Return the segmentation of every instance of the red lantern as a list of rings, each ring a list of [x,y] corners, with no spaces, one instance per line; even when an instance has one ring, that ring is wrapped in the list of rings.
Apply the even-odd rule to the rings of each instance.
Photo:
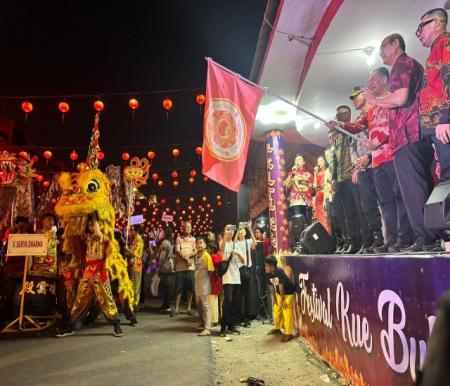
[[[173,184],[176,188],[179,184],[180,183],[176,180],[175,181],[174,179]]]
[[[38,182],[41,182],[43,180],[43,176],[39,174],[35,177]]]
[[[26,113],[28,113],[32,112],[33,108],[33,106],[31,102],[23,102],[21,106],[22,110]]]
[[[203,178],[204,182],[207,182],[209,180],[207,176],[204,176]]]
[[[163,186],[164,182],[161,180],[158,181],[158,186],[161,187]]]
[[[222,204],[220,201],[216,204],[219,206],[223,205]]]
[[[52,205],[55,205],[57,202],[56,198],[52,198],[51,201]]]
[[[161,204],[165,204],[166,202],[167,201],[163,198],[160,200]]]
[[[37,155],[33,155],[31,158],[31,159],[34,164],[38,162],[39,161],[39,157]]]
[[[195,152],[196,150],[196,154],[201,155],[202,153],[202,147],[198,146],[197,148],[196,146]]]
[[[148,158],[152,160],[153,159],[155,158],[155,152],[151,151],[149,151],[148,154]]]
[[[129,106],[132,110],[136,110],[139,106],[139,103],[137,99],[133,98],[132,97],[129,101]]]
[[[194,200],[193,196],[192,198],[191,196],[189,199],[190,202],[193,202]]]
[[[180,204],[180,200],[178,197],[175,201],[175,202],[178,206]]]
[[[98,151],[96,155],[97,159],[99,160],[103,160],[105,156],[104,152],[102,151]]]
[[[165,99],[164,99],[162,103],[163,107],[166,111],[168,111],[173,107],[173,103],[171,99],[167,98]]]
[[[48,188],[50,184],[49,181],[48,182],[47,180],[43,182],[44,189],[45,187],[47,189]]]
[[[207,200],[206,196],[203,196],[202,198],[202,202],[203,200],[204,202]]]
[[[123,161],[125,161],[129,160],[130,156],[129,153],[125,152],[123,154],[122,152],[122,157]]]
[[[70,108],[70,107],[68,103],[63,101],[58,104],[58,109],[59,109],[62,114],[63,112],[63,114],[68,112]]]
[[[71,152],[69,156],[72,161],[76,161],[78,158],[79,157],[77,152],[75,150]]]
[[[19,157],[21,157],[23,159],[28,159],[28,153],[26,151],[23,151],[19,152]]]
[[[104,108],[104,103],[100,100],[96,100],[94,103],[94,109],[99,112],[101,112]]]
[[[52,158],[52,152],[47,150],[47,152],[46,150],[43,154],[44,157],[47,161]]]
[[[189,181],[192,185],[195,181],[196,180],[192,177],[191,178],[190,176]]]
[[[158,180],[159,176],[157,173],[153,173],[152,175],[152,179],[155,181]]]
[[[180,154],[180,150],[176,148],[175,147],[172,151],[173,158],[174,156],[175,158],[179,156]]]
[[[199,105],[203,105],[204,104],[206,99],[205,95],[201,94],[198,94],[196,98],[196,100]]]
[[[190,173],[191,177],[195,177],[197,174],[196,170],[191,170]]]
[[[171,174],[171,175],[174,179],[178,177],[178,173],[174,170]]]

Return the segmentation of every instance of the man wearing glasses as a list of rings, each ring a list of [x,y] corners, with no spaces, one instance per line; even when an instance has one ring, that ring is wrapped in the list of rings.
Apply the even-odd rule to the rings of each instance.
[[[444,9],[438,8],[426,12],[421,18],[416,34],[423,46],[430,48],[430,52],[426,62],[423,80],[419,98],[420,106],[420,122],[422,135],[429,136],[436,150],[441,168],[440,177],[441,182],[450,180],[450,134],[449,105],[450,55],[450,36],[446,29],[448,18],[447,13]]]
[[[414,234],[414,244],[401,250],[408,252],[430,251],[436,249],[439,245],[436,236],[426,229],[424,223],[424,206],[433,188],[433,184],[430,169],[433,153],[428,141],[421,138],[419,119],[419,106],[418,102],[424,68],[414,59],[406,54],[404,38],[398,34],[392,34],[383,39],[380,49],[380,55],[384,63],[392,67],[389,82],[389,95],[376,98],[370,89],[366,88],[363,95],[370,104],[389,108],[389,145],[394,158],[394,166],[406,211]]]

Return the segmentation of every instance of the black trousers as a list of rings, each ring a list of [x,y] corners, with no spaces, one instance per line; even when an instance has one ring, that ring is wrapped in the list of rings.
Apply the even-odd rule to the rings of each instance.
[[[331,203],[329,200],[328,203],[329,207],[327,207],[327,211],[329,210],[330,214],[330,218],[332,218],[332,225],[334,229],[332,232],[334,236],[337,246],[341,246],[348,242],[348,240],[345,222],[342,201],[337,198],[336,194],[333,194]]]
[[[175,272],[170,273],[166,273],[160,272],[160,276],[161,282],[160,282],[163,293],[163,301],[162,308],[165,309],[169,309],[171,304],[174,300],[176,280],[176,276]]]
[[[397,242],[401,245],[411,244],[413,238],[412,231],[406,211],[403,202],[394,166],[392,161],[380,165],[373,170],[376,191],[377,193],[386,229],[386,243],[392,245]]]
[[[444,182],[450,180],[450,143],[444,144],[439,140],[438,140],[434,134],[430,138],[436,149],[437,154],[440,165],[440,182]]]
[[[360,190],[358,184],[352,184],[352,191],[355,209],[356,209],[356,213],[357,229],[359,224],[359,232],[362,242],[365,247],[369,247],[373,242],[372,234],[371,234],[365,212],[363,210],[361,205],[361,201]]]
[[[360,242],[360,236],[358,230],[358,225],[357,211],[355,206],[355,202],[353,196],[353,182],[349,179],[337,183],[337,190],[335,196],[337,199],[341,201],[343,209],[346,232],[348,242],[358,245]]]
[[[238,315],[240,302],[240,296],[241,284],[223,284],[224,300],[222,312],[221,328],[222,330],[231,329],[235,327],[236,320]]]
[[[365,215],[370,232],[373,234],[373,232],[381,232],[382,224],[381,219],[381,215],[378,206],[378,199],[375,186],[372,167],[363,171],[361,171],[358,176],[358,185],[360,196],[362,210]]]
[[[433,183],[430,169],[433,155],[429,137],[418,142],[407,145],[396,152],[394,157],[394,165],[406,211],[412,228],[415,242],[420,245],[429,244],[435,241],[437,237],[426,229],[424,223],[424,206],[433,189]]]

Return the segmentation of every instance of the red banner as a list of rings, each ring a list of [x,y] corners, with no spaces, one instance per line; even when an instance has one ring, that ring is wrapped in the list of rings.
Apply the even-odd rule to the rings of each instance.
[[[202,159],[202,170],[203,174],[233,191],[238,192],[243,177],[248,151],[256,114],[263,91],[264,90],[243,80],[228,71],[223,69],[211,60],[208,60],[208,68],[206,94],[206,103],[204,119],[204,137]]]

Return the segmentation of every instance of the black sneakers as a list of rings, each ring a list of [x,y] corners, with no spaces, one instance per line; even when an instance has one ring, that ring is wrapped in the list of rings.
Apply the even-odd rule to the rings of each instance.
[[[56,333],[58,334],[54,335],[58,338],[61,338],[74,335],[75,334],[75,330],[74,329],[70,327],[67,327]]]
[[[123,332],[120,326],[120,323],[115,323],[114,326],[113,336],[116,337],[121,337],[123,336]]]
[[[136,318],[134,317],[133,316],[130,320],[129,325],[130,323],[130,326],[136,327],[138,323]]]

